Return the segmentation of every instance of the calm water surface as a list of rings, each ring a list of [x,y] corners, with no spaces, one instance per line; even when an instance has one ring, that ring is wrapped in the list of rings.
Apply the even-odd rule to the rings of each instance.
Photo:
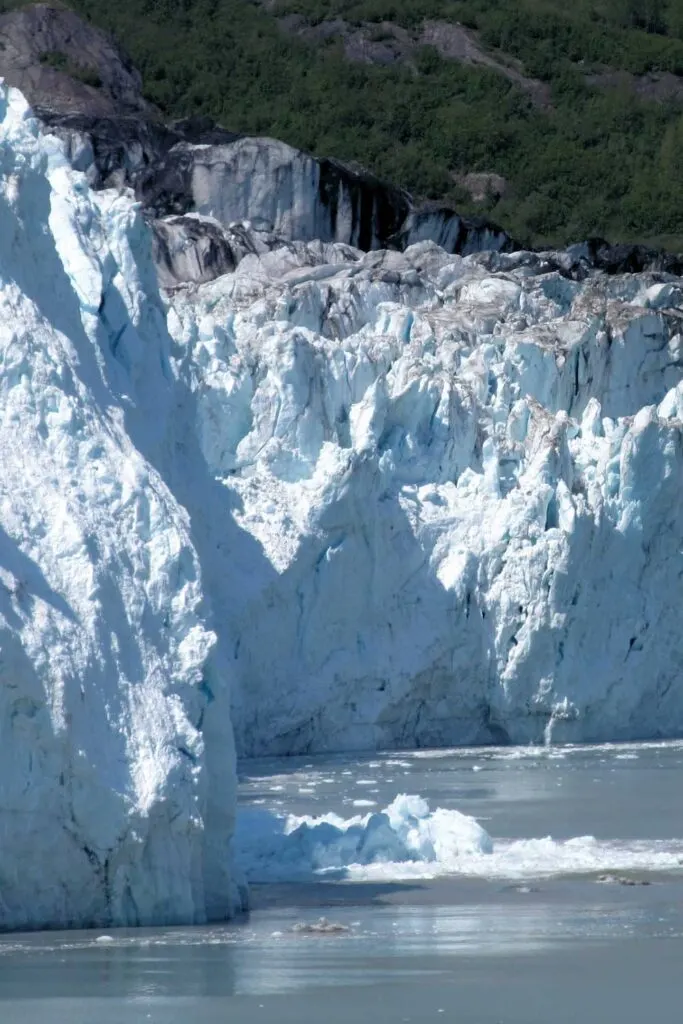
[[[638,870],[610,873],[602,862],[557,874],[541,868],[536,878],[446,878],[265,885],[253,887],[251,914],[240,923],[206,928],[15,935],[0,937],[0,1024],[107,1024],[245,1022],[455,1022],[462,1024],[538,1024],[584,1021],[605,1024],[641,1024],[649,1019],[680,1024],[683,1014],[683,864],[662,871],[656,855],[683,849],[683,744],[561,749],[545,751],[489,750],[253,761],[240,765],[242,803],[299,814],[337,813],[345,817],[383,807],[400,792],[420,794],[433,806],[455,808],[477,817],[497,843],[552,837],[560,841],[590,835],[599,840],[640,850]],[[322,915],[345,930],[330,935],[304,929]]]

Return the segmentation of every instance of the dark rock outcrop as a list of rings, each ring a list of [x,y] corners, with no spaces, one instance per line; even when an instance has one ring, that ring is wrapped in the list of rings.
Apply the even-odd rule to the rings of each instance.
[[[528,76],[520,62],[512,57],[490,52],[484,47],[476,31],[461,24],[440,20],[425,20],[409,30],[391,21],[375,22],[351,22],[339,17],[324,19],[314,24],[301,14],[286,14],[277,18],[281,31],[315,44],[322,44],[334,39],[341,41],[346,60],[379,66],[406,65],[418,74],[415,60],[422,46],[432,46],[443,59],[470,66],[483,67],[505,78],[527,94],[535,106],[546,110],[551,108],[551,90],[549,84]],[[257,0],[266,6],[270,6],[270,0]]]
[[[366,251],[385,248],[402,250],[418,241],[433,241],[448,252],[466,255],[481,253],[481,260],[494,271],[516,268],[520,260],[533,259],[569,278],[580,279],[596,271],[611,274],[647,271],[683,275],[683,257],[636,245],[611,245],[601,239],[590,239],[559,253],[524,254],[505,231],[482,218],[468,218],[440,203],[416,203],[406,191],[388,184],[364,170],[329,158],[317,158],[274,139],[242,136],[218,126],[206,118],[190,118],[166,124],[142,97],[140,76],[114,42],[70,11],[36,4],[0,16],[0,74],[25,92],[46,129],[62,137],[74,167],[84,172],[94,188],[132,188],[152,225],[155,255],[162,283],[168,288],[186,282],[201,283],[232,270],[247,253],[259,253],[290,242],[341,242]],[[471,39],[455,32],[447,40],[463,59],[474,60]]]
[[[0,15],[0,75],[7,84],[19,88],[33,106],[46,105],[61,112],[78,111],[100,116],[119,115],[124,112],[153,113],[153,108],[143,99],[141,76],[128,59],[106,34],[84,21],[72,11],[40,3],[23,7]]]
[[[153,254],[161,286],[169,289],[179,284],[188,282],[201,283],[208,281],[234,270],[242,253],[234,251],[224,230],[217,224],[187,216],[178,216],[153,221]]]
[[[482,219],[465,219],[443,204],[415,204],[407,192],[382,182],[370,173],[328,158],[318,159],[274,139],[239,136],[204,120],[191,119],[166,125],[140,116],[107,117],[37,108],[36,112],[48,129],[64,139],[73,165],[86,173],[92,187],[131,187],[151,220],[198,214],[198,219],[177,220],[167,227],[154,227],[164,279],[203,281],[224,272],[245,253],[243,242],[236,244],[235,225],[242,225],[242,235],[276,236],[285,241],[342,242],[366,251],[381,248],[404,248],[417,241],[432,240],[450,252],[466,254],[486,249],[505,250],[515,248],[507,233]]]
[[[683,275],[683,254],[674,254],[663,250],[635,244],[612,244],[602,239],[589,239],[558,251],[551,250],[538,252],[523,250],[512,252],[483,251],[478,258],[479,262],[493,272],[510,272],[525,267],[532,273],[558,273],[569,279],[580,281],[598,272],[609,275],[649,273],[665,277],[672,276],[679,277]]]
[[[592,270],[599,270],[611,275],[629,273],[654,272],[683,276],[683,254],[675,254],[662,250],[636,244],[611,244],[605,240],[593,238],[568,247],[565,255],[578,271],[582,266]]]
[[[224,229],[217,221],[191,214],[182,216],[171,216],[151,221],[153,254],[161,286],[168,289],[190,282],[200,284],[232,271],[246,255],[257,255],[289,244],[277,236],[255,231],[243,224],[234,224]]]
[[[490,247],[499,250],[514,248],[506,232],[481,220],[466,220],[445,206],[417,206],[407,192],[378,180],[370,173],[329,158],[319,159],[273,139],[240,136],[203,119],[185,119],[167,125],[142,96],[140,75],[113,41],[69,10],[36,3],[0,16],[0,74],[24,92],[47,129],[63,139],[73,166],[84,172],[93,188],[131,188],[154,226],[155,251],[163,281],[169,286],[184,281],[202,282],[233,268],[246,253],[290,241],[342,242],[361,249],[403,248],[419,240],[432,239],[451,252],[467,253]]]

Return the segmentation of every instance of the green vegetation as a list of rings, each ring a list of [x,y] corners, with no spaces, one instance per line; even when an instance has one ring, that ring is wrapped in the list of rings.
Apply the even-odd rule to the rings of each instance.
[[[52,67],[67,74],[71,77],[79,80],[85,84],[96,88],[100,87],[102,83],[99,73],[90,66],[79,64],[72,61],[66,55],[60,51],[46,51],[41,54],[40,60],[42,64]]]
[[[421,196],[444,199],[492,217],[523,241],[564,242],[599,233],[614,240],[663,241],[683,250],[683,78],[678,102],[639,98],[627,80],[611,88],[587,83],[587,72],[616,68],[637,75],[661,72],[683,75],[683,0],[278,0],[271,8],[241,0],[75,0],[72,7],[95,23],[113,32],[143,73],[145,93],[166,115],[207,114],[234,130],[275,136],[318,154],[356,161]],[[284,34],[276,17],[285,13],[303,15],[310,24],[338,16],[355,25],[372,23],[371,39],[386,38],[381,22],[389,21],[414,30],[427,18],[458,22],[478,31],[481,42],[504,62],[518,61],[525,74],[549,84],[551,108],[534,107],[531,96],[498,72],[443,59],[431,46],[417,49],[409,63],[382,67],[347,61],[340,38],[312,43]],[[475,205],[454,181],[454,174],[473,171],[496,172],[511,183],[506,196]]]

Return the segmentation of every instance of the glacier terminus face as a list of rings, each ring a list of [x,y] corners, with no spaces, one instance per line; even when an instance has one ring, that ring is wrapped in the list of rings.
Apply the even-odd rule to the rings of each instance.
[[[126,189],[94,191],[70,163],[64,143],[43,131],[18,91],[0,87],[0,929],[198,923],[231,915],[243,901],[239,868],[231,865],[236,751],[248,755],[454,744],[610,740],[681,735],[683,649],[677,600],[683,575],[681,280],[663,272],[610,276],[580,267],[565,253],[447,253],[428,238],[399,251],[364,252],[340,241],[284,240],[243,221],[229,228],[240,242],[216,280],[161,289],[147,217]],[[171,218],[166,234],[181,250],[186,236]]]
[[[301,243],[242,261],[233,274],[173,296],[169,324],[184,354],[177,365],[196,398],[196,434],[207,465],[231,497],[233,526],[212,561],[209,586],[231,649],[234,684],[233,714],[238,749],[249,754],[488,742],[590,741],[680,734],[683,724],[680,678],[682,650],[676,597],[682,572],[681,421],[683,406],[680,280],[659,274],[572,277],[563,270],[563,255],[451,256],[427,241],[403,252],[361,253],[344,246]]]

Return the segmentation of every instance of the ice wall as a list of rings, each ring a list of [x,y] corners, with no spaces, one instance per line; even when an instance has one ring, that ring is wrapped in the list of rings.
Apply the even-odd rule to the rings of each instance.
[[[235,789],[226,673],[213,630],[187,514],[166,484],[170,461],[160,457],[164,409],[177,400],[164,312],[156,286],[147,232],[131,200],[111,193],[91,194],[82,176],[70,170],[57,140],[42,136],[19,92],[0,88],[0,762],[0,929],[197,922],[232,912],[236,895],[228,864]],[[152,421],[144,412],[153,393],[158,414]]]
[[[429,242],[400,253],[358,253],[337,245],[302,245],[242,260],[235,273],[175,297],[170,324],[180,346],[179,372],[196,398],[196,437],[211,473],[231,499],[230,529],[223,533],[207,505],[196,514],[213,520],[215,539],[207,580],[231,657],[235,682],[234,719],[238,746],[245,754],[479,742],[618,739],[681,734],[683,644],[677,598],[683,573],[681,281],[664,275],[589,276],[581,283],[561,273],[562,260],[521,253],[504,258],[492,273],[484,256],[451,257]]]
[[[19,93],[2,89],[0,98],[0,928],[196,922],[229,914],[240,898],[229,859],[235,789],[229,683],[239,746],[245,754],[492,741],[582,740],[675,735],[683,731],[680,673],[683,656],[677,601],[683,571],[681,279],[660,273],[607,277],[550,255],[449,256],[432,242],[368,254],[337,242],[271,242],[252,252],[245,234],[236,269],[207,284],[174,290],[169,309],[159,294],[149,229],[131,198],[108,190],[95,194],[67,162],[61,142],[41,133]]]

